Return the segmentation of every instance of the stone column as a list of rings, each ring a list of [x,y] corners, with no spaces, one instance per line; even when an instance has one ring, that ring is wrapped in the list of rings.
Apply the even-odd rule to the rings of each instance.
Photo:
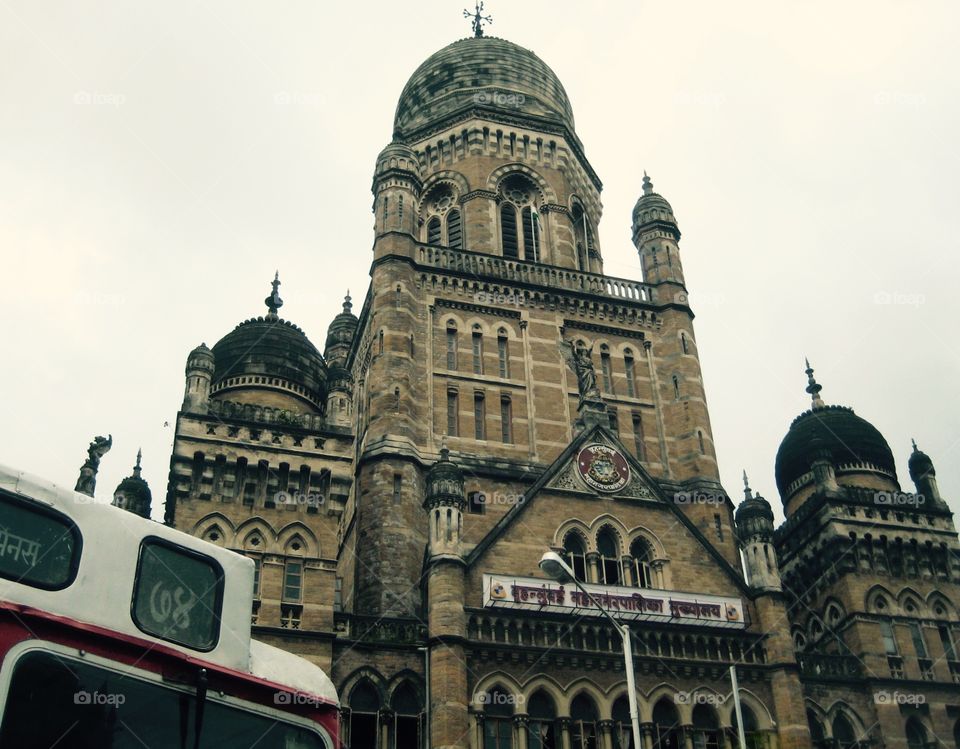
[[[586,560],[588,583],[597,583],[600,581],[599,566],[599,553],[591,551],[585,554]]]
[[[394,712],[389,709],[380,709],[379,714],[380,740],[380,749],[385,749],[390,746],[390,734],[391,726],[393,722]]]
[[[680,733],[683,746],[686,749],[694,749],[693,742],[693,726],[689,724],[680,726]]]
[[[613,736],[614,724],[614,720],[601,720],[598,724],[600,730],[600,734],[598,744],[603,749],[614,749]]]
[[[561,749],[571,749],[570,726],[571,720],[568,716],[557,719],[560,726],[560,745]]]
[[[636,586],[638,581],[634,580],[632,558],[628,553],[621,556],[622,574],[622,580],[621,584],[624,586]]]
[[[653,749],[654,743],[654,737],[655,725],[651,722],[645,722],[641,724],[641,740],[643,745],[644,746],[636,749]]]
[[[528,749],[528,733],[527,729],[528,723],[528,716],[524,714],[519,714],[514,717],[513,721],[515,729],[516,737],[515,746],[519,749]]]

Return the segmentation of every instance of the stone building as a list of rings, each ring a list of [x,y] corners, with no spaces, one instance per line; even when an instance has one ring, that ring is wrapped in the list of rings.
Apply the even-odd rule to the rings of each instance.
[[[548,580],[537,565],[544,551],[558,551],[603,604],[632,625],[643,749],[720,749],[737,743],[728,668],[737,667],[747,741],[753,748],[909,747],[959,741],[960,672],[954,647],[960,568],[953,518],[938,494],[931,460],[917,451],[909,463],[919,496],[901,493],[890,449],[878,431],[846,407],[825,405],[809,370],[813,406],[792,424],[778,454],[776,476],[787,519],[776,531],[770,505],[748,488],[737,510],[721,486],[673,210],[645,175],[631,225],[644,279],[606,276],[599,233],[601,184],[576,133],[571,104],[558,77],[534,53],[508,41],[480,35],[455,42],[431,56],[414,72],[399,97],[391,141],[376,159],[372,184],[375,231],[368,289],[357,317],[349,298],[329,326],[322,354],[299,327],[281,319],[278,277],[261,316],[244,321],[213,346],[190,351],[166,498],[166,523],[253,557],[257,565],[254,620],[256,635],[317,662],[332,675],[341,696],[345,743],[352,747],[620,749],[632,745],[620,636],[573,585]]]

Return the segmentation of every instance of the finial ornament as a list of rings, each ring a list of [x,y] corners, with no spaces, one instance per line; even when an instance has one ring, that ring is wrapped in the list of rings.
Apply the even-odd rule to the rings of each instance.
[[[918,447],[915,439],[911,437],[911,440],[913,452],[919,452]]]
[[[644,169],[643,184],[643,195],[649,195],[653,193],[653,186],[652,182],[650,178]]]
[[[753,497],[752,491],[748,479],[747,473],[744,469],[743,474],[743,478],[745,499],[752,499]]]
[[[468,9],[463,10],[464,17],[472,20],[472,28],[476,38],[483,37],[483,23],[493,23],[492,16],[486,16],[482,15],[484,8],[484,3],[479,1],[475,3],[475,11],[471,13]]]
[[[813,376],[814,369],[810,366],[809,360],[805,358],[806,369],[805,372],[808,378],[808,384],[805,390],[812,396],[812,407],[815,409],[823,408],[825,405],[819,394],[822,388],[816,381]]]
[[[141,472],[142,448],[138,448],[138,450],[136,458],[136,462],[134,467],[133,472],[134,477],[139,478],[141,477]]]
[[[440,457],[441,461],[449,461],[449,452],[446,435],[443,435],[441,438]]]
[[[344,313],[350,313],[352,309],[352,300],[349,289],[348,289],[344,299],[343,306],[342,308]]]
[[[269,311],[269,316],[277,317],[277,311],[283,304],[283,302],[279,295],[278,288],[280,285],[278,270],[275,274],[275,277],[271,284],[272,288],[272,293],[264,301]]]

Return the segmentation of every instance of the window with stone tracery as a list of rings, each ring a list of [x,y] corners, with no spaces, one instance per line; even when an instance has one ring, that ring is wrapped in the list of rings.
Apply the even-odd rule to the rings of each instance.
[[[541,219],[537,206],[538,190],[531,180],[520,174],[512,174],[501,183],[499,194],[501,203],[500,214],[501,249],[504,257],[520,259],[530,262],[540,262],[543,252],[542,243]]]
[[[447,183],[438,183],[427,193],[423,203],[423,214],[425,218],[425,230],[423,239],[427,244],[444,246],[454,249],[464,249],[463,225],[461,211],[457,203],[457,195],[453,187]]]

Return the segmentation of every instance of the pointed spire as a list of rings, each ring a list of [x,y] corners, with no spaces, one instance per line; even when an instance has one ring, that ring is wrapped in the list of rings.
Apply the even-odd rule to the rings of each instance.
[[[912,449],[913,453],[919,452],[919,450],[915,439],[911,437]]]
[[[136,478],[141,478],[141,472],[142,448],[138,448],[135,465],[133,471],[133,476]]]
[[[279,295],[278,288],[280,285],[278,270],[271,284],[272,288],[271,294],[264,301],[269,311],[268,317],[277,317],[277,311],[283,304],[283,302]]]
[[[443,435],[441,439],[440,457],[441,461],[448,462],[449,460],[449,452],[446,435]]]
[[[351,313],[352,307],[352,299],[348,288],[346,295],[344,299],[342,310],[345,313]]]
[[[643,184],[643,193],[645,196],[653,193],[653,186],[652,182],[650,178],[644,169]]]
[[[805,390],[812,396],[812,405],[813,409],[825,408],[825,405],[819,394],[822,388],[816,381],[813,376],[814,370],[811,366],[808,359],[805,358],[806,369],[805,372],[808,378],[808,384]]]
[[[749,500],[753,499],[753,494],[751,489],[746,471],[744,469],[743,474],[743,478],[745,499]]]

